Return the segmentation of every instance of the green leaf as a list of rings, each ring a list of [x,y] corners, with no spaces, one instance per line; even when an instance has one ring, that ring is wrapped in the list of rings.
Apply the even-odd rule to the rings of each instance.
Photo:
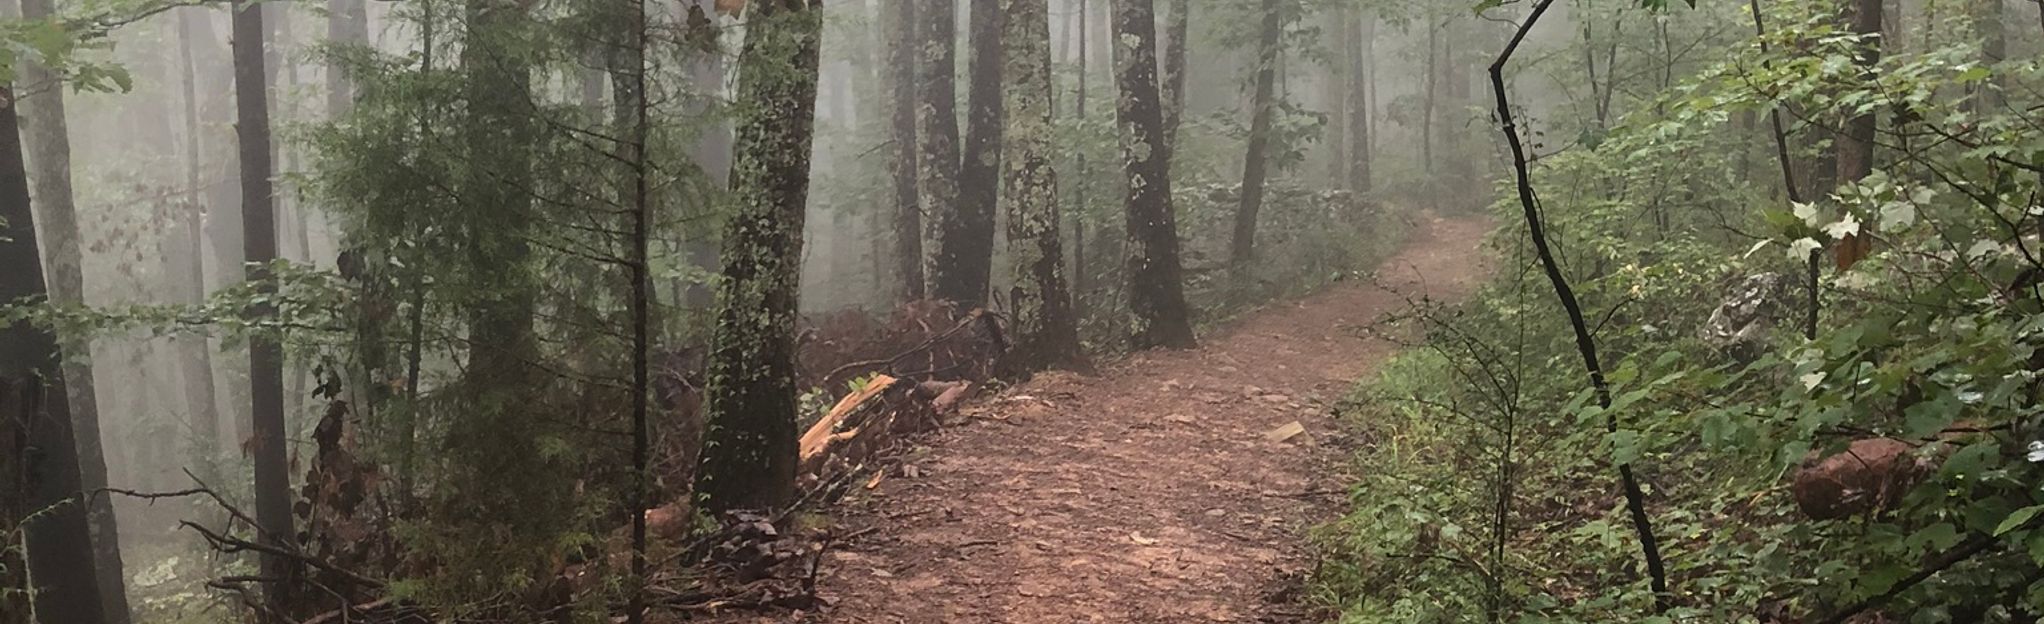
[[[2034,505],[2017,510],[2004,519],[1994,532],[1995,537],[2001,536],[2026,524],[2040,511],[2044,511],[2044,505]]]

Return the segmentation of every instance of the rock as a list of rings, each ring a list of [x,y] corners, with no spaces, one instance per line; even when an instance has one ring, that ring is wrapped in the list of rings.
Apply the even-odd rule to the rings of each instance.
[[[1762,273],[1746,277],[1734,286],[1712,313],[1699,332],[1705,343],[1742,361],[1755,359],[1765,346],[1769,331],[1791,317],[1799,307],[1791,298],[1797,288],[1791,278],[1779,273]]]
[[[1927,463],[1919,461],[1911,444],[1891,438],[1869,438],[1854,441],[1843,451],[1825,457],[1812,450],[1794,475],[1790,490],[1802,512],[1814,520],[1839,519],[1891,506],[1933,468]]]

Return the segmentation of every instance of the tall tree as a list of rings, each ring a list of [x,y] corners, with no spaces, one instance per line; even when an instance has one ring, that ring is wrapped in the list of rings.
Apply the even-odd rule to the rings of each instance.
[[[649,246],[653,218],[648,186],[650,119],[647,91],[648,65],[646,61],[649,28],[645,0],[624,3],[627,40],[618,49],[623,62],[612,62],[612,78],[626,83],[617,89],[617,126],[624,140],[620,143],[627,166],[629,207],[631,211],[629,260],[632,387],[631,391],[632,461],[631,493],[626,498],[630,515],[631,583],[626,615],[628,624],[644,624],[646,616],[645,590],[648,567],[647,510],[650,505],[649,474],[650,441],[649,410],[652,391],[649,356],[652,343],[653,309],[656,298],[651,277]]]
[[[266,96],[263,11],[254,9],[247,0],[235,3],[232,21],[234,78],[242,207],[244,256],[249,280],[260,294],[272,292],[277,287],[266,266],[278,258],[274,189],[272,183],[270,119]],[[283,350],[277,335],[259,330],[249,340],[250,358],[251,432],[254,461],[254,488],[259,541],[281,549],[294,537],[282,382]],[[261,558],[261,569],[267,584],[268,617],[288,613],[293,600],[290,590],[296,577],[295,562],[284,555],[265,553]],[[250,307],[249,314],[258,323],[275,319],[276,310],[266,297]]]
[[[62,78],[38,61],[29,60],[20,65],[23,82],[29,88],[20,106],[20,123],[32,173],[31,178],[45,242],[43,249],[51,302],[64,305],[84,305],[85,298],[80,226],[73,195],[69,130]],[[74,355],[63,362],[65,385],[78,446],[79,468],[85,489],[96,490],[107,487],[108,474],[104,455],[89,338],[68,335],[64,350]],[[104,616],[110,624],[125,624],[130,621],[120,549],[118,524],[110,499],[102,496],[90,499],[89,518]],[[21,16],[28,21],[56,18],[52,0],[20,0]]]
[[[0,595],[21,587],[21,582],[34,582],[33,609],[40,624],[102,624],[105,605],[100,596],[87,510],[80,502],[82,478],[61,365],[62,355],[55,334],[19,318],[0,329],[0,406],[13,410],[0,416],[0,439],[10,443],[0,461],[10,465],[0,473],[17,480],[12,492],[0,492],[0,496],[15,499],[0,506],[16,513],[0,520],[8,528],[24,525],[27,579],[7,579],[14,587],[0,587]],[[14,88],[0,86],[0,161],[0,268],[0,305],[19,304],[49,295],[41,266],[35,223],[31,205]],[[0,546],[0,551],[12,550],[12,543]],[[19,574],[11,567],[0,575]]]
[[[685,110],[703,125],[691,150],[691,156],[702,171],[711,189],[724,190],[728,181],[732,158],[732,128],[728,117],[716,110],[714,105],[725,92],[728,65],[721,35],[724,29],[719,23],[721,16],[716,0],[689,0],[684,40],[689,52],[686,63],[689,80],[694,88],[694,96]],[[718,245],[713,227],[691,233],[683,245],[690,264],[705,272],[718,271]],[[714,289],[708,284],[696,284],[681,292],[684,304],[693,309],[706,310],[713,306]]]
[[[1130,339],[1132,348],[1190,348],[1196,344],[1183,291],[1181,262],[1171,190],[1169,153],[1166,149],[1157,72],[1154,0],[1126,0],[1116,3],[1113,22],[1115,67],[1119,94],[1116,113],[1127,188],[1125,200],[1126,228],[1126,275],[1133,325]]]
[[[364,0],[327,0],[327,37],[332,44],[360,46],[369,44],[367,14]],[[352,110],[356,96],[353,78],[344,64],[330,62],[326,72],[327,92],[326,114],[330,117],[340,117]]]
[[[1870,175],[1873,170],[1874,152],[1877,127],[1875,113],[1869,110],[1848,119],[1837,139],[1837,178],[1841,183],[1856,182]],[[1878,63],[1882,52],[1883,0],[1852,0],[1848,8],[1848,20],[1851,31],[1864,38],[1857,47],[1858,63],[1866,80],[1872,81],[1874,68]],[[1838,243],[1835,259],[1837,267],[1842,270],[1851,266],[1871,252],[1871,233],[1862,232],[1847,236]]]
[[[1359,15],[1360,11],[1353,11],[1348,14],[1349,26],[1355,29],[1355,35],[1345,51],[1348,58],[1345,80],[1349,87],[1346,109],[1349,146],[1346,151],[1350,166],[1347,178],[1347,189],[1365,194],[1372,190],[1370,95],[1374,87],[1371,82],[1375,74],[1369,70],[1370,61],[1369,49],[1375,34],[1376,15],[1372,14]]]
[[[794,357],[802,235],[807,200],[822,31],[821,0],[754,0],[750,4],[746,39],[740,54],[739,100],[745,104],[738,119],[735,161],[730,182],[739,208],[726,228],[719,310],[708,363],[704,408],[709,418],[697,488],[712,510],[781,507],[792,499],[796,466],[798,393]]]
[[[1002,37],[1005,56],[1007,130],[1005,152],[1008,245],[1014,268],[1014,284],[1009,298],[1013,316],[1014,353],[1012,367],[1022,372],[1076,361],[1080,353],[1077,327],[1063,273],[1058,198],[1051,153],[1053,132],[1049,14],[1047,0],[1005,0],[1005,24]]]
[[[950,293],[944,286],[947,281],[955,282],[959,267],[947,265],[943,239],[958,211],[960,163],[955,86],[956,0],[922,0],[917,8],[917,34],[920,51],[915,61],[917,80],[916,113],[918,196],[926,239],[924,265],[926,291],[929,296],[941,298]]]
[[[970,36],[972,52],[970,63],[966,134],[959,176],[958,201],[954,216],[941,220],[944,226],[939,242],[939,269],[933,277],[934,296],[970,306],[982,305],[989,289],[997,200],[1000,188],[1003,122],[1002,117],[1002,21],[1001,0],[970,0]]]
[[[1160,88],[1163,99],[1165,143],[1166,150],[1174,152],[1179,139],[1179,131],[1184,113],[1187,56],[1189,45],[1190,0],[1170,0],[1169,12],[1166,18],[1165,46],[1161,62],[1162,80]]]
[[[919,151],[918,136],[917,61],[919,49],[917,30],[917,0],[885,0],[890,15],[884,22],[889,33],[886,72],[892,95],[890,99],[890,172],[894,210],[893,229],[894,245],[901,300],[917,300],[927,296],[923,266],[923,220],[917,187]]]
[[[1268,150],[1276,104],[1276,70],[1279,60],[1283,18],[1282,0],[1263,0],[1252,101],[1251,121],[1244,164],[1239,206],[1235,216],[1230,248],[1230,264],[1237,269],[1246,268],[1253,258],[1257,223],[1262,205],[1269,163]]]
[[[189,305],[202,304],[206,296],[204,229],[206,198],[203,188],[203,144],[199,92],[194,21],[210,19],[203,8],[189,7],[176,10],[178,20],[180,65],[182,71],[186,211],[179,220],[182,231],[184,254],[172,254],[184,259],[179,302]],[[210,341],[204,334],[182,335],[176,339],[187,405],[187,419],[190,423],[197,473],[211,482],[213,461],[220,450],[219,417]]]
[[[1087,258],[1087,226],[1085,216],[1086,208],[1090,205],[1089,184],[1091,168],[1084,150],[1078,150],[1074,163],[1077,182],[1074,195],[1072,283],[1074,316],[1084,316],[1085,296],[1091,287]],[[1075,17],[1077,81],[1073,116],[1082,122],[1088,117],[1089,71],[1091,57],[1098,54],[1089,54],[1090,28],[1089,0],[1078,0]]]

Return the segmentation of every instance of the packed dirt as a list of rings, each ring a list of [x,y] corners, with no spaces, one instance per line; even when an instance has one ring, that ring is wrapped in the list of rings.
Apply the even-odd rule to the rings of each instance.
[[[1302,300],[1275,303],[1230,324],[1195,350],[1152,352],[1105,364],[1097,376],[1048,373],[967,409],[965,422],[928,435],[875,482],[865,481],[831,514],[844,538],[831,545],[817,572],[821,612],[742,615],[724,621],[790,621],[855,623],[1294,622],[1310,617],[1299,596],[1311,563],[1304,532],[1331,517],[1341,501],[1339,436],[1332,406],[1394,346],[1365,336],[1360,328],[1404,306],[1406,297],[1458,298],[1474,287],[1483,266],[1479,245],[1488,223],[1470,219],[1422,218],[1405,248],[1379,269],[1376,280],[1349,280]]]

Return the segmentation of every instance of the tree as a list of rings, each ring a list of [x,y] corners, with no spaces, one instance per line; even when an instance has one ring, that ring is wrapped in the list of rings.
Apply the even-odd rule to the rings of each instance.
[[[266,101],[263,14],[244,1],[235,3],[232,21],[236,123],[240,161],[244,252],[249,279],[259,293],[269,294],[277,288],[267,265],[278,258],[268,105]],[[282,381],[283,353],[278,336],[260,329],[249,339],[250,361],[251,432],[254,461],[254,485],[259,542],[282,549],[294,538]],[[296,576],[295,562],[280,554],[264,553],[260,565],[268,587],[265,598],[272,618],[288,612],[293,599],[290,589]],[[258,324],[275,319],[275,304],[259,302],[249,307],[249,314]]]
[[[891,11],[885,23],[889,33],[886,66],[886,74],[891,90],[889,162],[894,210],[893,233],[901,300],[917,300],[926,296],[926,288],[923,267],[923,220],[917,187],[919,154],[917,123],[918,119],[917,52],[917,0],[886,0]]]
[[[952,217],[941,220],[944,226],[939,244],[939,268],[934,277],[934,296],[974,307],[982,304],[989,289],[997,198],[1000,190],[1003,121],[1002,116],[1002,21],[1001,0],[970,0],[970,32],[972,55],[969,65],[969,86],[966,133],[962,163],[959,171],[958,204]]]
[[[0,520],[0,527],[23,529],[27,578],[7,578],[8,586],[0,586],[0,606],[9,605],[7,595],[34,581],[33,609],[40,624],[101,624],[104,619],[87,511],[80,502],[82,478],[61,365],[62,355],[56,335],[22,318],[0,327],[0,406],[11,410],[0,417],[0,441],[8,442],[0,475],[10,476],[9,491],[0,491],[0,509],[12,512]],[[17,108],[11,104],[0,107],[0,268],[0,306],[30,303],[49,294],[40,262],[34,215],[32,211]],[[0,102],[16,102],[12,87],[0,88]],[[0,575],[18,575],[19,566],[0,571]],[[0,542],[0,552],[12,550],[15,544]]]
[[[796,466],[798,394],[794,360],[799,272],[818,79],[822,24],[820,0],[756,0],[750,3],[747,36],[740,54],[739,114],[731,186],[739,204],[726,229],[718,312],[707,368],[708,385],[703,404],[708,417],[697,490],[710,509],[771,508],[792,500]]]
[[[1116,4],[1113,26],[1116,78],[1119,90],[1116,113],[1127,187],[1125,200],[1127,248],[1126,273],[1133,324],[1130,342],[1133,348],[1190,348],[1196,344],[1183,292],[1182,273],[1171,190],[1169,154],[1165,141],[1157,73],[1153,0],[1128,0]]]
[[[1850,117],[1837,139],[1836,154],[1837,178],[1841,183],[1856,182],[1865,178],[1873,172],[1874,151],[1877,127],[1875,113],[1870,107],[1866,112]],[[1851,0],[1847,18],[1852,32],[1865,38],[1858,44],[1858,63],[1866,79],[1871,82],[1882,51],[1883,4],[1881,0]],[[1861,232],[1847,235],[1838,242],[1835,259],[1838,268],[1842,270],[1850,267],[1871,252],[1871,233]]]
[[[369,38],[366,8],[364,0],[327,0],[327,37],[331,43],[343,45],[368,45]],[[329,63],[326,74],[327,90],[326,114],[330,117],[339,117],[351,111],[356,96],[354,82],[347,67],[340,63]]]
[[[1047,0],[1006,0],[1002,44],[1006,57],[1006,111],[1008,127],[1003,161],[1006,169],[1005,195],[1009,209],[1007,228],[1008,245],[1014,268],[1014,284],[1009,299],[1013,317],[1014,348],[1011,367],[1021,372],[1075,362],[1080,356],[1077,326],[1063,274],[1059,211],[1055,172],[1051,163],[1052,131],[1051,59]]]
[[[1164,103],[1164,128],[1166,149],[1175,153],[1180,128],[1184,114],[1187,54],[1189,43],[1189,19],[1191,4],[1190,0],[1170,0],[1169,13],[1166,20],[1165,45],[1162,62],[1162,83],[1160,88]]]
[[[723,95],[727,72],[727,62],[720,35],[723,29],[718,23],[719,13],[713,0],[688,0],[689,7],[684,42],[690,53],[686,60],[688,77],[696,93],[686,112],[704,119],[704,125],[691,151],[691,155],[707,180],[709,187],[720,191],[726,189],[732,158],[732,130],[728,118],[721,113],[713,113],[713,104]],[[713,228],[704,228],[684,242],[689,264],[706,272],[718,270],[718,248]],[[685,305],[697,309],[707,309],[714,305],[714,291],[709,284],[697,284],[681,292]]]
[[[914,63],[917,77],[916,114],[918,197],[926,240],[924,266],[927,294],[938,299],[956,293],[961,268],[947,262],[944,239],[958,213],[960,167],[955,95],[955,0],[924,0],[917,8],[917,33],[920,51]]]
[[[39,203],[50,299],[56,304],[78,306],[85,304],[79,220],[73,198],[71,148],[62,77],[43,64],[32,60],[20,64],[22,81],[30,87],[20,106],[20,123],[31,170],[35,201]],[[84,489],[97,490],[108,486],[89,340],[81,336],[65,337],[65,351],[74,354],[62,363]],[[89,501],[89,518],[104,615],[109,624],[125,624],[129,619],[117,521],[110,499],[98,496]],[[21,0],[20,9],[24,20],[44,20],[56,17],[51,0]]]
[[[1282,0],[1263,0],[1252,101],[1252,114],[1244,164],[1240,202],[1235,216],[1230,248],[1230,264],[1237,270],[1246,269],[1253,258],[1257,223],[1263,200],[1269,163],[1268,152],[1275,108],[1276,68],[1279,60],[1283,18]]]
[[[1350,42],[1346,51],[1348,59],[1346,77],[1349,88],[1346,109],[1349,146],[1346,150],[1350,165],[1347,180],[1347,188],[1358,193],[1369,193],[1372,189],[1372,171],[1370,101],[1374,72],[1369,71],[1370,59],[1369,48],[1375,35],[1376,18],[1374,14],[1361,16],[1357,24],[1358,12],[1351,11],[1347,16],[1356,35]]]
[[[189,305],[201,304],[206,299],[204,229],[206,199],[203,190],[202,172],[201,107],[198,95],[197,63],[194,58],[195,35],[193,21],[207,19],[204,9],[193,7],[177,10],[182,83],[185,163],[186,211],[178,223],[182,231],[184,255],[172,254],[184,258],[179,302]],[[186,397],[187,417],[191,427],[198,475],[211,479],[213,460],[220,449],[219,418],[210,342],[205,335],[181,335],[176,340]]]

